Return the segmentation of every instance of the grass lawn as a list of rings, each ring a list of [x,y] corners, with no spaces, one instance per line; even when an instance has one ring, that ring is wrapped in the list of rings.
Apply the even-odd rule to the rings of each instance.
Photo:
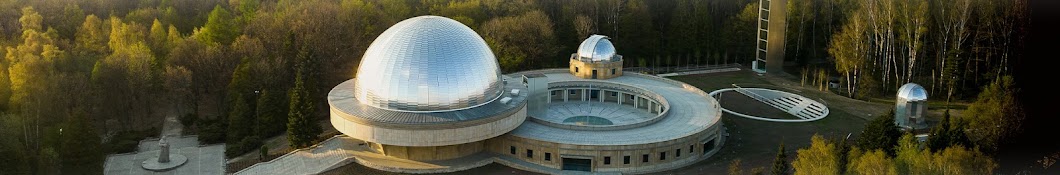
[[[807,88],[792,86],[790,81],[780,80],[758,75],[749,71],[733,72],[672,77],[673,79],[688,83],[708,92],[718,89],[732,87],[731,84],[735,83],[743,87],[761,87],[791,92],[828,104],[831,112],[826,118],[814,122],[796,123],[782,123],[754,120],[724,113],[722,120],[727,129],[729,136],[720,152],[709,159],[690,166],[661,173],[666,174],[683,174],[726,173],[731,162],[736,159],[741,159],[743,171],[748,172],[753,168],[762,167],[764,171],[769,171],[778,147],[783,142],[786,146],[789,162],[794,159],[796,149],[809,146],[809,139],[815,134],[819,134],[831,139],[845,138],[850,133],[854,137],[858,135],[867,121],[865,117],[856,116],[847,111],[853,111],[862,112],[879,110],[862,108],[886,108],[886,104],[878,104],[861,106],[855,105],[831,105],[845,102],[831,99],[846,99],[840,96]],[[759,114],[773,116],[781,116],[786,113],[776,109],[768,110],[755,110],[759,109],[768,109],[772,107],[750,99],[744,100],[735,100],[724,95],[722,100],[732,101],[725,107],[736,108],[742,110],[752,110]],[[841,108],[854,108],[852,109],[836,109]]]

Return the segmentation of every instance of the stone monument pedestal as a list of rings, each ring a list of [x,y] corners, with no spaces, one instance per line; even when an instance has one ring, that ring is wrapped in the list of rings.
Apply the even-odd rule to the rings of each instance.
[[[187,162],[188,158],[185,156],[178,154],[170,154],[169,150],[169,146],[164,137],[159,140],[160,151],[158,157],[150,158],[141,163],[142,168],[153,171],[165,171],[173,169],[182,165]]]

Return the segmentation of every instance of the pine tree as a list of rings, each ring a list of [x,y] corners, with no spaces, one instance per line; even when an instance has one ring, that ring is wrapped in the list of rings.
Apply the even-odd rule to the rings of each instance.
[[[932,151],[938,151],[947,147],[949,147],[952,142],[950,139],[953,138],[949,135],[951,130],[950,123],[950,117],[949,110],[946,110],[943,118],[938,125],[931,129],[931,134],[928,140],[927,147]]]
[[[952,119],[948,109],[944,114],[943,119],[938,125],[932,128],[930,137],[928,139],[928,148],[934,152],[941,151],[946,148],[957,145],[965,147],[971,147],[970,141],[964,131],[964,123],[959,120]]]
[[[787,162],[787,156],[785,152],[785,147],[783,143],[781,143],[779,147],[779,149],[775,159],[773,163],[772,172],[772,174],[776,175],[780,175],[789,174],[788,171],[789,167],[788,169],[789,164]]]
[[[301,63],[297,65],[295,81],[295,86],[289,91],[290,102],[287,127],[288,133],[288,139],[291,147],[300,148],[311,146],[316,137],[322,132],[321,128],[313,122],[313,112],[314,108],[312,90],[313,79],[311,75],[307,75],[312,71],[313,64],[313,57],[306,47],[302,47],[298,56],[298,59]]]
[[[264,138],[278,134],[282,132],[286,129],[285,127],[287,111],[289,107],[285,97],[286,94],[281,91],[279,93],[275,90],[265,89],[260,92],[256,108],[256,115],[257,123],[255,127],[255,133],[259,134]]]
[[[879,116],[868,123],[857,140],[857,145],[864,150],[869,150],[882,149],[890,155],[894,155],[894,147],[901,136],[901,134],[894,122],[893,111],[892,111],[887,114]]]
[[[255,95],[251,89],[251,79],[250,62],[248,58],[243,58],[241,63],[232,74],[232,78],[228,85],[228,102],[230,106],[228,110],[229,112],[228,118],[227,137],[226,142],[229,148],[226,153],[230,152],[235,155],[240,154],[247,150],[244,146],[257,146],[255,145],[246,145],[236,144],[242,142],[246,138],[255,135],[254,130],[255,114],[256,114],[253,102],[256,102]]]
[[[236,99],[232,101],[233,105],[228,117],[227,142],[228,144],[236,143],[249,136],[254,135],[252,126],[254,119],[254,112],[247,99],[242,96],[244,95],[237,95]]]
[[[103,168],[100,162],[104,161],[104,155],[102,151],[100,138],[91,124],[86,118],[85,114],[81,112],[75,112],[78,113],[68,118],[66,122],[62,125],[62,129],[60,133],[61,144],[59,146],[59,152],[61,159],[61,174],[73,174],[102,172]]]

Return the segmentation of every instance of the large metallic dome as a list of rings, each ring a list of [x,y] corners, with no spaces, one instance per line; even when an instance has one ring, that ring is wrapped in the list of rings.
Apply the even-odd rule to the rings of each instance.
[[[502,88],[500,71],[494,55],[483,39],[470,28],[454,20],[438,16],[421,16],[404,20],[387,29],[369,46],[362,59],[356,75],[355,96],[361,103],[383,109],[406,112],[431,112],[459,110],[477,106],[493,101],[501,95]]]
[[[578,48],[577,54],[579,58],[584,61],[596,62],[603,61],[618,61],[619,59],[615,48],[607,36],[599,35],[592,35],[581,43]]]
[[[928,94],[926,90],[921,86],[917,84],[913,83],[907,83],[900,88],[897,94],[897,99],[905,101],[924,101],[928,99]]]

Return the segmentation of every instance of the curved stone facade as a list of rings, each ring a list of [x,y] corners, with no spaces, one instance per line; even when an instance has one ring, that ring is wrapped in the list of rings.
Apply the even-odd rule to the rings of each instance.
[[[351,91],[356,81],[352,79],[338,85],[329,93],[330,119],[333,126],[339,131],[353,138],[369,142],[386,145],[416,147],[446,146],[477,142],[498,136],[508,132],[519,126],[527,118],[526,103],[527,93],[503,93],[504,102],[498,100],[475,108],[463,110],[431,113],[409,113],[378,109],[358,102],[355,97],[345,93]],[[525,87],[521,87],[514,78],[505,78],[504,89],[509,91],[525,91]]]
[[[581,171],[631,173],[647,173],[663,171],[682,167],[710,157],[719,150],[724,141],[724,128],[720,120],[722,112],[719,103],[708,94],[691,85],[655,76],[632,73],[622,77],[605,80],[588,80],[569,74],[564,70],[550,69],[514,73],[510,76],[525,74],[541,74],[549,77],[549,94],[550,112],[542,116],[527,116],[530,120],[508,134],[487,141],[488,150],[496,154],[513,158],[517,161],[535,164],[552,169],[565,170],[577,169]],[[604,118],[617,119],[622,115],[640,112],[637,118],[609,123],[604,126],[585,126],[555,122],[557,115],[561,118],[571,115],[594,114],[610,114]],[[578,162],[576,166],[570,162]]]
[[[495,153],[516,158],[523,161],[555,169],[563,169],[563,158],[572,158],[591,159],[591,172],[651,173],[679,168],[710,157],[720,149],[724,142],[722,125],[716,125],[702,132],[681,138],[667,141],[643,144],[629,145],[576,145],[537,140],[510,135],[505,135],[488,141],[489,150]],[[533,155],[527,155],[531,150]]]
[[[406,129],[399,129],[383,127],[352,121],[345,118],[345,114],[332,110],[331,119],[332,125],[339,131],[353,138],[366,141],[388,145],[421,147],[428,146],[442,146],[462,144],[480,141],[498,136],[508,132],[517,127],[526,119],[526,109],[521,106],[519,111],[509,116],[504,116],[502,119],[486,123],[458,128],[436,129],[418,129],[414,130]]]

